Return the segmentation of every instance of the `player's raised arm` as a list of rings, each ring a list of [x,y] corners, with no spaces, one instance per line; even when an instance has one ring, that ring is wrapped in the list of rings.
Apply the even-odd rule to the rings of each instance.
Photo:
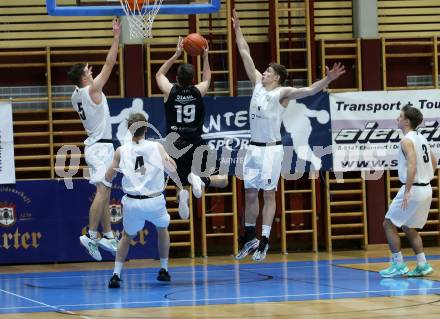
[[[113,33],[114,35],[112,44],[106,58],[106,61],[100,73],[96,77],[93,82],[90,86],[89,93],[92,99],[95,103],[99,104],[101,100],[102,89],[107,82],[111,74],[113,68],[116,63],[118,54],[120,34],[121,34],[121,25],[119,19],[115,18],[113,21]],[[91,72],[92,67],[88,68],[89,72]]]
[[[255,65],[251,57],[249,47],[242,33],[238,16],[235,9],[233,11],[233,16],[232,20],[235,33],[237,46],[245,68],[245,70],[249,79],[253,85],[261,81],[262,77],[261,73],[257,69],[256,71]]]
[[[318,81],[314,82],[311,86],[302,88],[286,87],[282,88],[280,94],[280,103],[287,107],[288,102],[293,99],[299,99],[316,94],[327,87],[330,83],[338,78],[345,73],[345,67],[340,63],[335,63],[330,71],[328,67],[326,67],[326,77]]]
[[[183,46],[183,40],[180,36],[176,47],[176,51],[160,68],[157,72],[156,75],[156,81],[159,88],[164,95],[165,100],[166,100],[172,88],[172,85],[166,76],[166,75],[172,66],[181,55],[182,54]]]
[[[196,86],[199,90],[202,96],[206,95],[210,86],[211,78],[211,71],[209,62],[209,58],[208,54],[209,50],[208,44],[203,52],[203,75],[202,82],[198,83]]]

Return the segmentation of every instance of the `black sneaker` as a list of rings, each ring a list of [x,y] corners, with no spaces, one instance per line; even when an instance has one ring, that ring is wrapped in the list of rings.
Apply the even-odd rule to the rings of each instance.
[[[157,279],[159,281],[167,281],[167,282],[171,280],[171,278],[169,272],[163,268],[161,268],[158,274]]]
[[[258,262],[263,261],[266,257],[266,256],[269,246],[268,244],[269,240],[267,237],[263,236],[262,236],[260,240],[258,248],[257,248],[252,257],[253,260]]]
[[[113,274],[113,275],[110,280],[108,286],[108,288],[120,288],[120,284],[121,280],[117,274]]]

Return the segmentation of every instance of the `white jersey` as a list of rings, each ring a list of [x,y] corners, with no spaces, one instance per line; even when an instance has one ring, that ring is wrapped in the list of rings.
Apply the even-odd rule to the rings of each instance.
[[[101,139],[112,139],[112,133],[109,108],[105,95],[102,92],[102,102],[98,105],[93,102],[89,94],[89,86],[82,88],[76,88],[72,95],[71,100],[73,107],[78,113],[88,137],[84,142],[86,146],[89,146]]]
[[[415,131],[410,131],[403,137],[410,140],[413,144],[416,156],[416,174],[414,179],[414,183],[420,183],[425,184],[430,182],[434,176],[431,160],[431,149],[425,137]],[[402,183],[406,183],[407,175],[407,161],[404,154],[402,150],[401,144],[399,144],[398,172],[399,178]]]
[[[282,119],[282,115],[286,109],[279,103],[280,91],[281,87],[276,88],[268,92],[263,86],[261,82],[258,82],[255,86],[250,104],[249,116],[251,136],[251,141],[265,143],[281,141],[281,136],[280,131]]]
[[[127,143],[120,147],[120,159],[119,168],[123,174],[122,185],[123,190],[126,194],[147,196],[159,193],[163,191],[165,186],[164,177],[164,167],[157,142],[142,140],[138,144],[134,142]]]

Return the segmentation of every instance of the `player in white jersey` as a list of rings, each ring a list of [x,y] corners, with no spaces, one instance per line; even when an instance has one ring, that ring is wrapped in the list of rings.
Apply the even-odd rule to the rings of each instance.
[[[78,113],[88,137],[85,141],[85,159],[90,171],[90,182],[96,186],[96,193],[89,211],[89,227],[88,234],[80,236],[80,242],[94,259],[100,261],[102,257],[98,247],[116,254],[117,241],[114,237],[110,224],[109,204],[111,184],[105,181],[105,173],[112,160],[114,151],[112,140],[112,133],[108,103],[102,90],[109,78],[117,58],[121,28],[119,22],[116,18],[113,22],[113,41],[105,62],[100,73],[94,79],[92,73],[92,67],[87,64],[80,63],[73,65],[68,74],[69,78],[76,87],[71,99],[73,107]],[[98,236],[98,230],[99,222],[102,227],[103,235],[100,240]]]
[[[437,167],[437,161],[425,137],[416,131],[417,126],[422,122],[423,116],[421,112],[408,104],[402,108],[397,120],[398,128],[402,130],[404,135],[400,142],[398,164],[398,173],[402,186],[393,200],[386,214],[383,225],[389,246],[392,253],[392,262],[390,267],[380,271],[381,277],[393,277],[405,274],[409,277],[416,277],[425,276],[433,272],[433,268],[427,263],[423,248],[422,240],[417,230],[423,228],[427,220],[432,200],[432,190],[430,182]],[[400,238],[397,231],[397,227],[402,228],[408,239],[417,259],[417,266],[411,272],[403,260]]]
[[[174,179],[176,175],[176,164],[168,155],[160,143],[145,140],[145,134],[147,126],[147,121],[144,115],[140,113],[133,113],[128,120],[128,127],[133,136],[131,143],[127,143],[117,149],[114,155],[113,161],[106,174],[106,180],[110,183],[118,169],[123,175],[122,184],[123,191],[127,194],[122,198],[123,210],[123,222],[124,230],[118,246],[115,262],[114,272],[109,284],[109,288],[120,288],[120,274],[129,250],[130,242],[144,226],[146,220],[156,226],[158,237],[158,246],[161,268],[158,275],[157,280],[162,281],[170,281],[170,276],[168,272],[168,259],[170,242],[168,228],[170,217],[166,208],[166,203],[163,193],[165,187],[164,172]]]
[[[254,88],[249,113],[251,137],[250,145],[245,156],[243,172],[245,192],[245,235],[241,238],[242,250],[237,254],[236,259],[242,259],[251,252],[255,251],[252,257],[254,261],[261,261],[265,258],[268,247],[269,238],[276,207],[275,194],[281,170],[281,165],[283,157],[283,149],[280,132],[282,115],[290,100],[302,98],[313,95],[327,87],[331,81],[336,79],[345,72],[344,67],[340,64],[335,64],[331,70],[326,68],[327,76],[323,79],[314,83],[309,87],[301,88],[281,87],[287,77],[287,69],[281,64],[271,63],[262,75],[256,68],[250,54],[250,49],[241,31],[237,14],[234,9],[233,16],[233,24],[235,31],[237,45],[248,77],[252,83]],[[259,190],[263,191],[264,198],[262,234],[260,241],[255,238],[255,227],[259,213],[258,194]]]

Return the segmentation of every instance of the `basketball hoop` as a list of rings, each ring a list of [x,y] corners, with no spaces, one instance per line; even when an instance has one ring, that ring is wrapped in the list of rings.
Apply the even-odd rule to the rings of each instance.
[[[127,18],[129,25],[130,37],[131,39],[148,38],[152,38],[152,28],[154,20],[161,6],[163,0],[119,0]]]

